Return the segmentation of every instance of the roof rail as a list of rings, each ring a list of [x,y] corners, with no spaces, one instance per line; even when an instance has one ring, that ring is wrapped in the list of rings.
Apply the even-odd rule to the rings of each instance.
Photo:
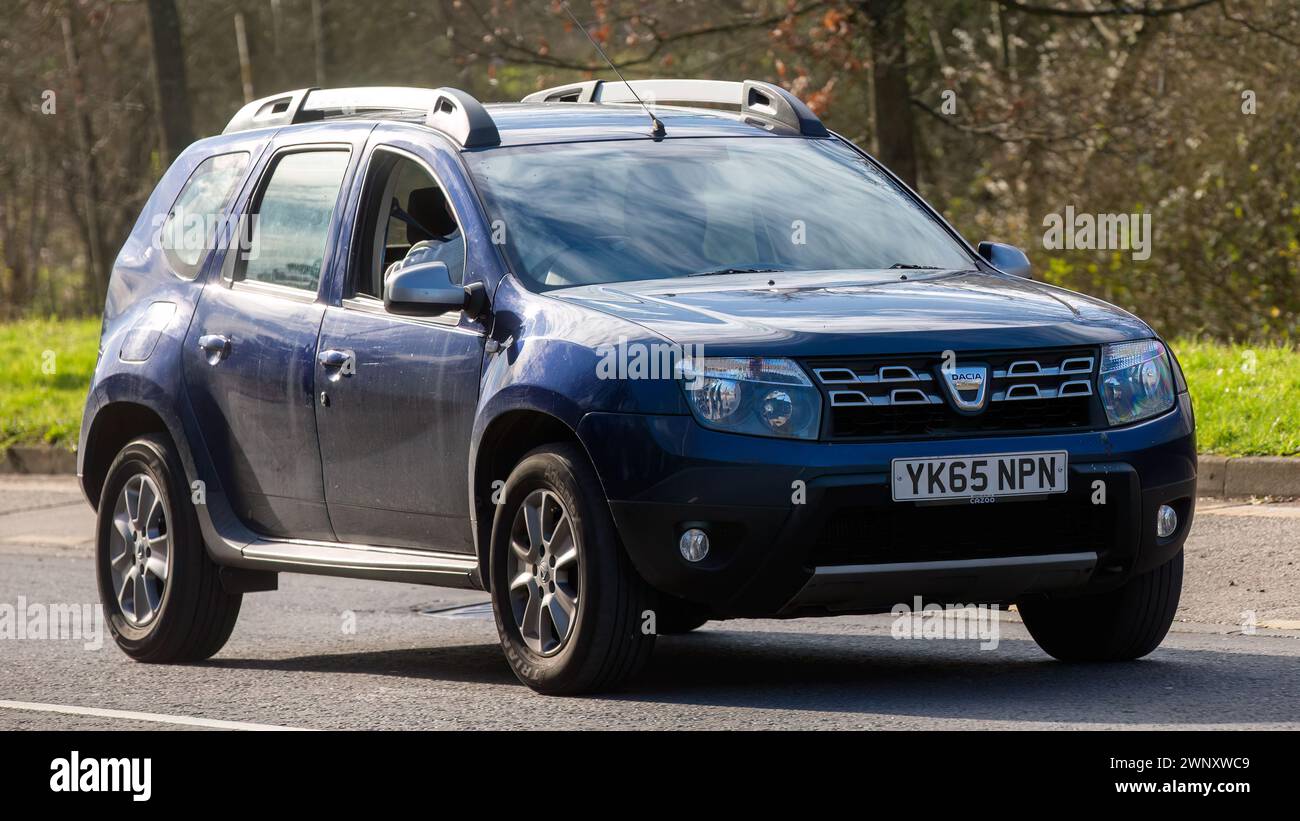
[[[650,103],[702,103],[735,107],[747,118],[754,118],[765,124],[779,124],[793,129],[807,136],[824,137],[830,134],[819,119],[802,101],[786,90],[773,84],[750,80],[742,82],[689,79],[660,79],[656,80],[635,80],[628,83],[594,80],[553,87],[527,95],[523,102],[632,103],[639,96]]]
[[[228,123],[223,133],[317,121],[328,117],[349,116],[365,112],[423,112],[428,125],[446,134],[464,147],[499,144],[499,135],[490,115],[476,99],[465,92],[452,88],[369,87],[329,89],[306,88],[261,98],[242,107]]]
[[[224,129],[223,134],[258,128],[283,125],[307,120],[300,119],[307,96],[317,89],[305,88],[259,99],[245,105],[235,114]]]
[[[444,87],[439,89],[426,117],[426,125],[442,132],[466,148],[494,145],[500,144],[500,136],[494,120],[481,103],[471,95],[459,89]]]

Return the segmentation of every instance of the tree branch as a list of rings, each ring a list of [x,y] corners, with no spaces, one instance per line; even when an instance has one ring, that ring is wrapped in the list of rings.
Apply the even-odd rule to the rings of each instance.
[[[643,54],[620,61],[611,54],[611,60],[620,68],[639,66],[653,61],[669,45],[702,37],[770,26],[792,17],[796,17],[830,5],[832,0],[814,0],[798,7],[764,17],[745,19],[727,23],[705,26],[669,35],[661,35],[654,25],[655,21],[651,18],[644,21],[654,39],[654,45]],[[499,37],[495,38],[501,49],[493,49],[493,56],[510,63],[525,65],[539,65],[582,72],[600,72],[607,68],[603,62],[580,62],[549,56]],[[491,25],[470,2],[469,7],[484,30],[490,32]]]
[[[1193,11],[1221,1],[1219,0],[1193,0],[1175,6],[1151,7],[1147,1],[1138,6],[1131,3],[1118,3],[1103,9],[1065,9],[1028,3],[1017,0],[996,0],[1000,5],[1009,10],[1043,16],[1053,16],[1080,19],[1088,19],[1102,17],[1127,16],[1159,17]]]

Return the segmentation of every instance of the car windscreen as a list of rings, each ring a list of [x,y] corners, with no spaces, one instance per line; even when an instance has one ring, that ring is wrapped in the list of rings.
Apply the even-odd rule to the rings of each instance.
[[[732,269],[813,270],[878,269],[898,265],[958,269],[973,267],[969,253],[917,202],[862,155],[836,140],[772,137],[610,141],[506,147],[465,154],[487,211],[495,242],[503,245],[512,269],[536,290],[600,283],[672,277]]]

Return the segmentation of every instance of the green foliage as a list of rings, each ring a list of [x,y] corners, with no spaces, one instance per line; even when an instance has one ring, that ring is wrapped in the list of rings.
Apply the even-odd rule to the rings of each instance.
[[[27,320],[0,324],[0,451],[16,444],[47,443],[70,449],[75,448],[84,403],[95,364],[100,323],[98,319],[52,320]]]
[[[1198,430],[1199,449],[1203,452],[1232,456],[1255,455],[1300,455],[1300,349],[1286,345],[1230,345],[1194,340],[1183,340],[1172,344],[1185,373],[1192,396]]]

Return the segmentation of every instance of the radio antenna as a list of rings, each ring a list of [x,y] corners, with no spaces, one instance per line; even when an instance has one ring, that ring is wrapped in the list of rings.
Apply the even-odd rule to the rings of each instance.
[[[576,17],[565,0],[561,0],[561,5],[570,18],[583,32],[601,57],[627,87],[633,96],[645,111],[652,121],[651,135],[656,139],[660,139],[666,135],[666,130],[663,123],[658,119],[637,93],[631,83],[626,80],[616,66],[609,58],[585,26]]]

